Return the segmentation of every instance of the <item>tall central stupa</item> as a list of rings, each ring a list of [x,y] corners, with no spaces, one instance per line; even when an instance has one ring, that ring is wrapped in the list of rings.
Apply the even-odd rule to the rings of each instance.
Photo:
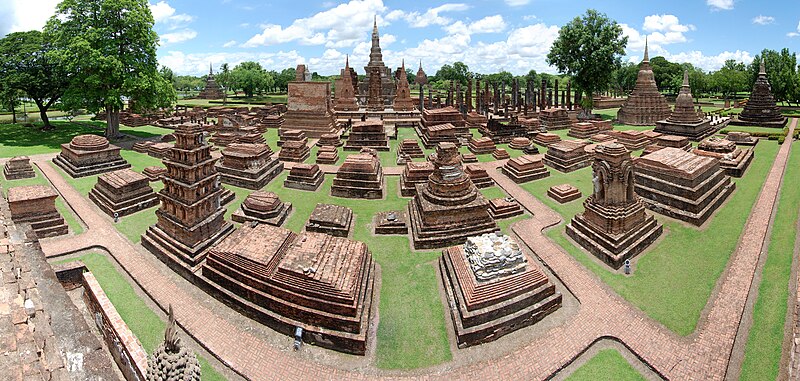
[[[659,92],[654,78],[654,74],[650,65],[647,42],[646,42],[643,61],[640,65],[636,83],[633,91],[618,112],[617,117],[620,123],[631,125],[642,125],[644,126],[655,125],[657,121],[664,120],[670,116],[671,110],[664,96]]]
[[[364,68],[367,75],[367,80],[363,82],[359,83],[359,94],[364,97],[368,96],[370,85],[369,87],[370,78],[369,74],[373,72],[373,69],[377,69],[380,73],[381,89],[381,95],[386,105],[391,105],[395,95],[395,85],[392,78],[393,78],[391,71],[384,63],[382,59],[382,53],[380,45],[379,31],[377,25],[377,17],[375,17],[373,27],[369,62]]]

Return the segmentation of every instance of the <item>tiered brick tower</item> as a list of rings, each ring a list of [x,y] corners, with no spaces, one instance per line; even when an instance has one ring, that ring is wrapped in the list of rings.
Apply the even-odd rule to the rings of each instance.
[[[488,211],[489,203],[475,186],[470,178],[464,171],[457,145],[445,141],[439,144],[432,158],[435,168],[425,184],[416,184],[416,195],[409,204],[409,214],[412,227],[413,242],[415,249],[439,248],[451,245],[459,245],[464,243],[467,237],[488,233],[499,229]]]
[[[620,123],[632,125],[655,125],[657,121],[667,119],[670,115],[671,111],[664,96],[660,94],[656,85],[653,72],[649,62],[648,48],[645,46],[644,58],[640,66],[635,87],[632,93],[620,109],[616,117]]]
[[[645,205],[634,191],[634,178],[633,165],[630,153],[623,145],[616,143],[597,145],[593,167],[594,193],[584,201],[585,212],[576,215],[566,227],[567,234],[587,250],[615,269],[621,267],[626,260],[640,253],[659,237],[664,228],[652,217],[645,212]]]
[[[410,90],[403,59],[403,61],[399,75],[396,96],[394,100],[393,107],[393,111],[410,111],[414,110],[413,102],[410,94]]]
[[[225,209],[221,206],[220,199],[224,192],[215,167],[216,159],[211,156],[211,146],[203,140],[203,130],[200,124],[187,123],[177,126],[175,133],[176,142],[169,155],[163,161],[168,171],[163,180],[164,188],[158,193],[162,205],[156,213],[158,219],[157,223],[149,228],[142,237],[142,245],[148,249],[182,275],[189,276],[199,268],[206,256],[209,249],[228,235],[233,229],[233,225],[224,220]]]
[[[731,124],[742,125],[750,125],[768,127],[782,128],[786,124],[787,118],[783,116],[778,108],[771,92],[771,87],[767,78],[764,61],[762,57],[759,73],[752,90],[750,98],[746,104],[738,119],[731,121]]]
[[[346,59],[346,66],[341,72],[340,78],[335,83],[335,87],[334,111],[357,111],[359,108],[355,94],[355,88],[350,74],[351,70],[349,66],[349,55]]]
[[[370,88],[374,87],[378,89],[382,100],[390,105],[395,95],[395,86],[393,82],[391,70],[386,66],[382,60],[382,53],[380,45],[379,34],[377,24],[377,18],[375,18],[371,39],[370,59],[368,63],[364,68],[367,75],[367,82],[360,84],[359,92],[363,95],[369,94]],[[373,80],[372,75],[373,70],[376,70],[379,76]]]
[[[688,77],[688,71],[685,71],[681,89],[676,101],[674,110],[666,120],[658,121],[654,131],[661,133],[681,136],[685,136],[694,141],[698,141],[714,133],[715,129],[711,125],[709,119],[695,109]]]
[[[377,67],[372,67],[368,74],[369,83],[368,89],[367,110],[376,111],[383,111],[385,107],[383,96],[381,92],[381,84],[380,80],[381,76],[380,71]]]

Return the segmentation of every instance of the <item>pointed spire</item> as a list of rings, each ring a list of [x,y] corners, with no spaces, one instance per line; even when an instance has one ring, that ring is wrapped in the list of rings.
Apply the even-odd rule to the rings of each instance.
[[[682,87],[689,87],[689,81],[688,70],[686,70],[684,71],[683,82]]]
[[[404,58],[403,58],[401,62],[402,62],[401,67],[402,65],[403,71],[405,71]]]
[[[759,74],[766,74],[765,65],[765,61],[763,57],[761,59],[759,71]]]
[[[374,15],[373,33],[373,34],[377,34],[378,33],[377,22],[377,15]]]
[[[212,75],[213,75],[213,64],[210,63],[209,66],[209,74]]]
[[[349,55],[350,54],[346,55],[346,64],[345,68],[346,70],[349,69]]]
[[[648,41],[646,36],[646,41],[645,45],[644,56],[643,62],[649,62],[648,44]]]
[[[422,70],[422,62],[420,58],[419,65],[419,69]]]

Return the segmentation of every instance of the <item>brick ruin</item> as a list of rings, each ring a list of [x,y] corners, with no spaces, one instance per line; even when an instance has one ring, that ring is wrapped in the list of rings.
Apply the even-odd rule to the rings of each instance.
[[[424,153],[417,140],[413,139],[403,139],[398,146],[397,151],[397,159],[396,163],[399,165],[405,165],[405,163],[410,162],[415,158],[423,158],[425,157]]]
[[[549,145],[543,159],[544,163],[560,172],[567,173],[589,166],[592,158],[585,148],[590,144],[582,140],[565,140]]]
[[[161,180],[167,172],[166,168],[159,166],[149,166],[145,167],[142,173],[150,182],[161,181]]]
[[[533,142],[542,146],[547,147],[553,144],[557,143],[561,141],[561,137],[559,135],[551,133],[537,133],[533,138]]]
[[[439,248],[454,244],[462,244],[467,237],[494,231],[499,228],[488,213],[488,201],[477,189],[468,175],[464,172],[457,145],[447,142],[439,144],[432,158],[435,167],[426,184],[416,184],[416,195],[408,204],[409,214],[412,230],[413,245],[415,249]]]
[[[733,142],[737,145],[751,146],[755,146],[759,140],[752,137],[750,133],[743,132],[731,131],[726,135],[725,139]]]
[[[357,151],[363,148],[370,148],[381,151],[389,151],[390,148],[383,121],[379,119],[368,119],[364,121],[358,121],[353,123],[347,140],[344,146],[344,150],[353,150]]]
[[[647,146],[644,149],[642,156],[654,152],[663,148],[669,147],[681,149],[688,152],[693,149],[692,145],[688,137],[673,135],[663,135],[655,139],[654,143]]]
[[[340,147],[344,144],[339,135],[331,133],[332,134],[323,134],[319,139],[315,145],[319,147],[326,146]]]
[[[122,217],[158,205],[159,201],[157,196],[149,184],[149,179],[145,176],[130,169],[124,169],[104,174],[99,176],[95,185],[89,193],[88,197],[104,212],[112,217]]]
[[[456,134],[456,129],[451,123],[447,123],[429,127],[429,128],[422,127],[423,132],[420,136],[424,147],[429,149],[436,147],[437,144],[443,142],[449,142],[459,144],[459,140]]]
[[[641,64],[634,89],[617,113],[617,120],[622,124],[647,126],[656,125],[656,122],[667,119],[671,115],[671,110],[664,96],[658,91],[649,59],[647,44],[645,47],[644,58]]]
[[[32,178],[36,176],[35,172],[30,162],[29,156],[17,156],[10,159],[5,163],[3,171],[4,175],[7,180],[16,180],[28,178]]]
[[[431,129],[436,126],[450,124],[454,129],[453,133],[456,138],[461,137],[467,139],[472,136],[461,113],[455,107],[449,106],[435,109],[425,109],[423,112],[420,127],[420,134],[426,147],[430,148],[428,142],[433,142],[430,147],[443,140],[434,140],[432,137]]]
[[[758,75],[752,89],[750,97],[738,117],[729,123],[733,125],[742,125],[781,128],[783,128],[787,121],[786,117],[782,115],[771,92],[771,87],[768,81],[763,58],[762,58]]]
[[[579,189],[569,184],[561,184],[559,185],[552,186],[547,190],[547,195],[556,201],[562,204],[575,200],[582,198],[582,194]]]
[[[305,226],[305,231],[323,233],[335,236],[344,237],[349,236],[353,220],[353,214],[351,209],[343,206],[328,204],[316,204]]]
[[[742,177],[752,161],[754,157],[754,151],[751,149],[740,149],[733,141],[712,137],[701,142],[692,152],[698,155],[710,157],[720,160],[720,166],[729,176],[736,177]]]
[[[73,178],[76,178],[100,174],[130,167],[131,165],[122,158],[120,154],[120,147],[109,144],[109,141],[104,137],[96,135],[86,134],[88,135],[79,135],[73,138],[70,143],[65,143],[61,145],[61,153],[52,160],[57,165]]]
[[[629,150],[634,151],[643,149],[648,145],[652,144],[653,140],[661,134],[650,135],[643,131],[633,130],[627,130],[623,131],[611,131],[610,135],[616,139],[618,143],[622,144]]]
[[[478,160],[476,155],[470,152],[466,152],[461,154],[462,159],[462,163],[478,163]]]
[[[567,135],[568,136],[579,139],[586,139],[600,132],[594,124],[589,122],[579,122],[572,124]]]
[[[468,145],[469,151],[475,154],[489,154],[495,151],[496,147],[494,143],[491,138],[487,137],[481,137],[479,138],[470,138]]]
[[[64,219],[55,207],[55,201],[58,195],[51,187],[42,185],[33,185],[31,186],[21,186],[9,188],[7,192],[7,196],[9,208],[13,222],[17,224],[28,223],[32,227],[28,234],[33,233],[34,237],[28,238],[45,238],[68,234],[69,230]]]
[[[502,172],[516,183],[523,183],[544,178],[550,175],[550,174],[546,167],[544,166],[543,155],[524,155],[519,157],[510,159],[501,168]]]
[[[187,123],[177,126],[175,133],[176,142],[170,154],[163,161],[168,172],[163,179],[164,187],[158,194],[161,204],[160,208],[156,211],[157,223],[149,227],[141,238],[142,245],[182,275],[188,278],[199,269],[210,248],[224,239],[233,229],[233,225],[224,219],[225,209],[222,205],[227,194],[234,195],[222,187],[215,166],[217,160],[211,156],[211,147],[203,138],[202,125]]]
[[[450,311],[458,347],[463,348],[496,340],[505,335],[538,322],[561,306],[562,296],[540,267],[521,250],[518,244],[507,236],[492,233],[469,238],[464,244],[445,249],[438,262],[447,301],[445,309]]]
[[[331,186],[331,195],[337,197],[371,199],[379,199],[383,198],[383,172],[380,161],[374,153],[365,152],[348,156],[338,170]]]
[[[392,107],[394,111],[413,111],[414,109],[413,101],[411,97],[409,85],[405,68],[404,59],[401,68],[398,74],[398,78],[396,95],[393,101],[393,105]]]
[[[699,141],[713,134],[717,130],[711,124],[711,120],[705,117],[704,113],[694,108],[694,101],[689,84],[688,71],[684,71],[683,83],[679,94],[677,97],[674,109],[666,120],[660,120],[656,122],[655,132],[688,137],[691,141]]]
[[[540,127],[546,128],[547,131],[551,131],[568,129],[573,125],[569,117],[566,109],[560,108],[547,108],[539,112],[539,118]]]
[[[497,144],[509,143],[513,139],[517,137],[528,137],[529,129],[514,118],[506,121],[502,121],[493,118],[489,120],[485,127],[478,128],[478,130],[484,137],[488,137]]]
[[[317,164],[325,164],[332,165],[336,164],[339,160],[338,149],[334,146],[327,145],[319,147],[317,152],[316,161]]]
[[[523,209],[517,201],[510,197],[506,197],[502,198],[497,198],[489,200],[489,212],[493,219],[497,220],[500,219],[510,218],[524,213]]]
[[[210,65],[209,69],[209,73],[206,79],[206,83],[203,89],[197,96],[198,99],[222,99],[224,96],[223,91],[221,87],[216,81],[215,77],[213,73],[213,69]]]
[[[496,148],[492,153],[492,157],[496,160],[506,160],[510,158],[510,156],[508,152],[503,148]]]
[[[349,55],[346,59],[346,63],[345,67],[340,74],[340,78],[336,80],[334,86],[335,86],[334,111],[358,111],[359,107],[356,96],[356,89],[351,75],[350,74],[351,69],[349,66]]]
[[[220,175],[220,180],[224,183],[248,189],[255,190],[262,188],[280,174],[284,167],[283,163],[273,156],[273,152],[267,144],[251,144],[233,143],[222,150],[222,159],[216,163],[216,168]]]
[[[374,233],[377,235],[386,235],[395,234],[404,235],[408,234],[408,219],[406,213],[399,211],[386,211],[382,212],[378,212],[373,219]]]
[[[473,110],[466,114],[465,122],[470,129],[474,128],[481,129],[487,128],[489,122],[488,118],[484,115],[480,114]]]
[[[362,355],[366,353],[373,306],[373,287],[375,279],[375,264],[365,243],[319,233],[307,232],[298,234],[283,228],[262,224],[253,227],[246,224],[212,250],[202,270],[202,277],[211,294],[228,304],[232,304],[252,318],[284,334],[293,335],[296,327],[303,328],[303,342],[347,353]]]
[[[629,259],[641,253],[661,235],[663,228],[652,215],[646,213],[644,203],[635,192],[633,163],[629,152],[623,145],[616,143],[608,143],[597,146],[593,165],[593,194],[584,201],[584,212],[574,216],[566,228],[567,234],[585,249],[613,268],[618,269]]]
[[[469,164],[465,166],[465,172],[470,178],[475,186],[480,189],[483,188],[487,188],[492,186],[495,184],[493,179],[489,176],[487,171],[482,166],[475,164]]]
[[[283,130],[280,136],[279,146],[282,147],[278,153],[278,159],[282,161],[286,161],[302,163],[310,156],[310,148],[308,145],[308,139],[305,133],[301,130]]]
[[[531,145],[531,141],[529,138],[525,137],[516,137],[512,139],[513,140],[509,143],[509,147],[510,149],[519,150],[524,150]]]
[[[289,202],[282,202],[278,196],[272,192],[258,190],[248,195],[237,210],[232,215],[232,220],[239,223],[254,222],[276,226],[281,226],[285,221],[292,209],[292,204]]]
[[[317,82],[295,81],[288,84],[287,112],[283,115],[284,121],[279,131],[292,130],[302,130],[308,137],[317,138],[326,133],[338,133],[330,99],[330,82]]]
[[[645,202],[650,209],[661,214],[700,226],[707,220],[735,189],[735,185],[720,167],[719,161],[713,158],[699,156],[677,148],[668,147],[634,160],[635,180],[635,191]]]
[[[429,176],[433,173],[435,167],[433,163],[428,161],[423,162],[407,162],[401,175],[400,187],[401,189],[401,195],[405,197],[410,197],[416,195],[416,184],[426,184]]]
[[[324,175],[318,164],[309,164],[301,163],[292,166],[283,185],[287,188],[297,189],[311,191],[316,191],[324,180]]]

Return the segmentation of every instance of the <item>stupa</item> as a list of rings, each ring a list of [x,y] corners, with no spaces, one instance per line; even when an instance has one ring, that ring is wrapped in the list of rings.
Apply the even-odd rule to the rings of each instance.
[[[634,190],[634,178],[633,165],[630,153],[623,145],[616,143],[607,143],[596,146],[593,168],[594,193],[584,201],[585,212],[575,215],[566,228],[567,234],[575,240],[578,244],[610,266],[616,269],[622,266],[625,261],[642,252],[661,235],[663,228],[652,216],[646,213],[644,204]]]
[[[346,59],[346,67],[341,71],[340,78],[335,81],[334,106],[334,111],[357,111],[359,108],[355,92],[355,88],[350,73],[351,68],[349,66],[349,55]]]
[[[413,111],[414,109],[413,101],[410,94],[410,89],[403,59],[398,79],[396,95],[394,99],[393,106],[393,111]]]
[[[457,146],[453,143],[445,142],[439,144],[432,158],[435,168],[425,184],[416,184],[416,194],[408,205],[414,249],[424,249],[463,244],[468,237],[494,231],[498,228],[488,211],[488,202],[475,186],[468,175],[464,172]]]
[[[644,58],[641,64],[634,89],[618,112],[617,117],[618,121],[623,124],[634,125],[655,125],[657,121],[664,120],[670,117],[671,111],[664,96],[658,91],[651,66],[649,61],[648,48],[646,43],[644,54]]]
[[[31,164],[28,156],[17,156],[10,159],[5,163],[3,171],[4,175],[7,180],[17,180],[27,178],[32,178],[36,176],[35,172]]]
[[[286,229],[265,224],[254,226],[245,223],[239,230],[212,250],[202,271],[203,283],[217,298],[236,307],[252,318],[284,334],[294,335],[297,328],[302,328],[302,342],[361,356],[366,353],[373,303],[373,286],[375,278],[375,264],[365,243],[321,233],[305,232],[298,234]]]
[[[711,126],[710,119],[705,117],[703,113],[697,111],[694,107],[693,99],[689,83],[688,74],[688,70],[684,71],[683,83],[679,94],[676,99],[675,108],[667,119],[658,121],[654,130],[655,132],[673,135],[684,136],[694,141],[698,141],[714,133],[716,129]]]
[[[31,227],[31,231],[35,236],[35,238],[42,238],[51,237],[68,234],[69,229],[64,219],[56,208],[55,201],[58,195],[50,186],[40,185],[31,185],[29,186],[22,186],[12,187],[8,189],[7,194],[8,205],[12,220],[17,224],[29,223]]]
[[[276,158],[268,145],[264,144],[251,144],[233,143],[222,150],[222,159],[215,165],[219,172],[222,182],[243,188],[255,190],[262,188],[278,175],[284,169],[284,164]]]
[[[376,155],[367,152],[349,155],[345,160],[341,167],[337,170],[336,176],[331,187],[331,195],[337,197],[352,198],[375,199],[383,198],[383,171],[379,160]]]
[[[354,150],[358,151],[365,147],[374,149],[380,151],[389,151],[390,147],[384,125],[383,121],[379,119],[368,119],[364,121],[358,121],[353,123],[347,140],[344,146],[344,150]]]
[[[261,191],[260,190],[252,193],[246,197],[239,209],[232,214],[232,220],[240,223],[251,222],[255,222],[267,224],[275,226],[281,226],[292,209],[292,204],[289,202],[282,202],[278,196],[273,192]]]
[[[233,225],[223,219],[226,209],[222,207],[221,198],[226,191],[221,185],[215,165],[217,160],[211,156],[211,147],[203,138],[203,129],[201,125],[193,123],[177,125],[175,133],[176,142],[170,153],[163,161],[168,171],[163,179],[164,187],[158,194],[162,205],[156,212],[158,222],[150,227],[141,237],[142,245],[182,275],[188,278],[199,269],[209,249],[227,236],[233,229]]]
[[[213,68],[210,64],[209,69],[209,73],[207,77],[205,86],[198,95],[197,98],[202,99],[223,99],[224,95],[223,91],[220,85],[217,83],[213,73]]]
[[[447,301],[445,309],[450,311],[458,347],[462,348],[493,341],[509,333],[538,322],[561,306],[562,296],[540,267],[532,261],[510,237],[491,233],[468,238],[464,244],[445,249],[439,261],[439,266]]]
[[[102,210],[111,217],[121,217],[158,205],[159,200],[150,185],[147,177],[130,169],[124,169],[104,174],[98,177],[97,182],[89,194],[89,198]]]
[[[393,84],[391,69],[387,67],[382,60],[382,53],[380,45],[380,41],[376,16],[374,23],[371,38],[370,59],[368,63],[364,68],[367,75],[367,81],[363,82],[359,84],[359,93],[363,96],[368,96],[371,87],[379,90],[379,94],[384,104],[391,105],[394,98],[396,88],[394,82]],[[372,75],[374,69],[377,73],[378,77],[373,80]],[[379,80],[379,84],[372,83]]]
[[[65,143],[61,145],[61,153],[52,160],[57,165],[69,175],[74,178],[89,176],[131,167],[120,154],[120,147],[110,144],[106,138],[98,135],[87,134],[74,137],[69,143]]]
[[[750,98],[745,105],[743,110],[737,119],[732,120],[729,124],[738,125],[743,125],[767,127],[783,128],[786,123],[787,118],[782,115],[771,92],[771,87],[766,74],[764,59],[762,58],[758,75],[752,89]]]

